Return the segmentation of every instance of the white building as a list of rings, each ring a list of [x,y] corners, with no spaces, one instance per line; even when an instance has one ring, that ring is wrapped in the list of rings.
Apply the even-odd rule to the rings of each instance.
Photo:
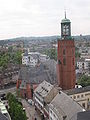
[[[90,47],[79,47],[79,53],[84,54],[90,54]]]
[[[22,55],[22,64],[26,65],[35,66],[37,65],[38,61],[43,62],[44,62],[50,59],[47,55],[36,52],[28,52],[30,53],[26,52]]]
[[[44,62],[50,59],[49,56],[48,56],[44,54],[40,54],[39,60],[42,62]]]
[[[23,54],[22,57],[22,64],[27,65],[29,64],[29,61],[28,52],[27,52]]]
[[[22,57],[22,64],[26,65],[35,66],[37,65],[38,61],[39,57],[38,59],[38,54],[34,53],[29,53],[27,52],[23,54]]]
[[[79,69],[80,70],[88,70],[90,67],[90,59],[86,59],[82,58],[77,61],[77,66]]]
[[[88,53],[81,53],[81,58],[85,58],[86,60],[86,58],[90,59],[90,54]]]

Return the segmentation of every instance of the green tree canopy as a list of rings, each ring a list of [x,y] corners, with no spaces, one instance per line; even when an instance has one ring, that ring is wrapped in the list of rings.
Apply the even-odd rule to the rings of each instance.
[[[79,83],[82,87],[89,86],[90,86],[90,76],[83,75],[78,81],[78,85]]]
[[[57,50],[54,48],[48,50],[47,51],[46,49],[45,54],[47,54],[50,58],[51,59],[57,60]]]
[[[17,51],[17,52],[13,54],[13,58],[12,58],[15,63],[17,64],[21,64],[22,62],[22,55],[21,57],[22,52],[21,51]]]
[[[6,52],[0,53],[0,67],[5,69],[6,67],[7,69],[8,63],[12,63],[11,62],[15,64],[21,64],[22,62],[22,52],[21,51],[17,51],[13,53],[12,52],[8,52],[4,53]]]
[[[81,54],[79,52],[75,51],[75,56],[76,58],[80,58]]]
[[[10,93],[8,93],[7,96],[8,101],[9,105],[9,112],[12,120],[27,120],[26,114],[23,110],[23,106],[19,103],[14,95]]]

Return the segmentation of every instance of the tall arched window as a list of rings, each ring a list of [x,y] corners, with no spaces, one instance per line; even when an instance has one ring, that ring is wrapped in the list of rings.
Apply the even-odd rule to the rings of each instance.
[[[62,61],[58,60],[58,64],[61,64],[61,62]]]
[[[63,58],[63,65],[66,65],[66,60],[67,59]]]
[[[72,61],[72,62],[74,66],[74,57]]]
[[[65,55],[65,48],[63,51],[63,55]]]
[[[74,50],[72,48],[72,55],[74,55]]]

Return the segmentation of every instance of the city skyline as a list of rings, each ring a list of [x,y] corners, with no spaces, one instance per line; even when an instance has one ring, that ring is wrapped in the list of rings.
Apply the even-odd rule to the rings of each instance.
[[[32,36],[48,36],[57,35],[61,35],[61,27],[60,23],[64,16],[65,8],[67,13],[67,18],[71,20],[72,34],[73,35],[78,35],[83,34],[87,35],[90,34],[90,25],[89,23],[90,19],[89,12],[90,14],[90,9],[89,4],[90,6],[90,1],[88,0],[75,0],[77,1],[69,0],[42,0],[44,1],[40,0],[10,0],[4,1],[6,0],[0,0],[0,40],[10,38],[25,36],[27,37]]]

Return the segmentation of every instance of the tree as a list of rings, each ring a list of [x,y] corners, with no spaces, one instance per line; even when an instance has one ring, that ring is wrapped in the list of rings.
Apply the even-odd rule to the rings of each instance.
[[[75,56],[76,58],[80,58],[81,54],[79,52],[75,51]]]
[[[78,85],[79,83],[82,87],[89,86],[90,86],[90,76],[83,75],[78,81]]]
[[[26,120],[27,118],[25,112],[23,110],[22,106],[18,104],[15,106],[15,114],[13,120]]]
[[[8,110],[10,114],[12,120],[27,120],[26,114],[23,110],[23,109],[22,105],[21,105],[13,94],[9,93],[8,92],[7,97],[9,105],[9,110]]]
[[[12,52],[13,51],[13,47],[11,45],[8,49],[8,52]]]
[[[47,54],[50,58],[51,59],[57,60],[57,50],[54,48],[48,50],[47,51],[46,49],[45,54]]]
[[[17,64],[21,64],[22,62],[22,54],[21,56],[22,52],[21,51],[17,51],[17,52],[13,54],[13,59],[12,57],[13,61],[14,62]]]
[[[12,48],[10,46],[10,50],[7,52],[1,52],[0,55],[0,68],[5,69],[7,68],[9,62],[10,64],[11,62],[15,64],[19,64],[19,66],[22,62],[22,51],[20,51],[20,50],[12,53],[11,50]]]
[[[8,63],[9,63],[10,57],[8,53],[1,53],[0,56],[0,67],[5,68],[6,68]]]

